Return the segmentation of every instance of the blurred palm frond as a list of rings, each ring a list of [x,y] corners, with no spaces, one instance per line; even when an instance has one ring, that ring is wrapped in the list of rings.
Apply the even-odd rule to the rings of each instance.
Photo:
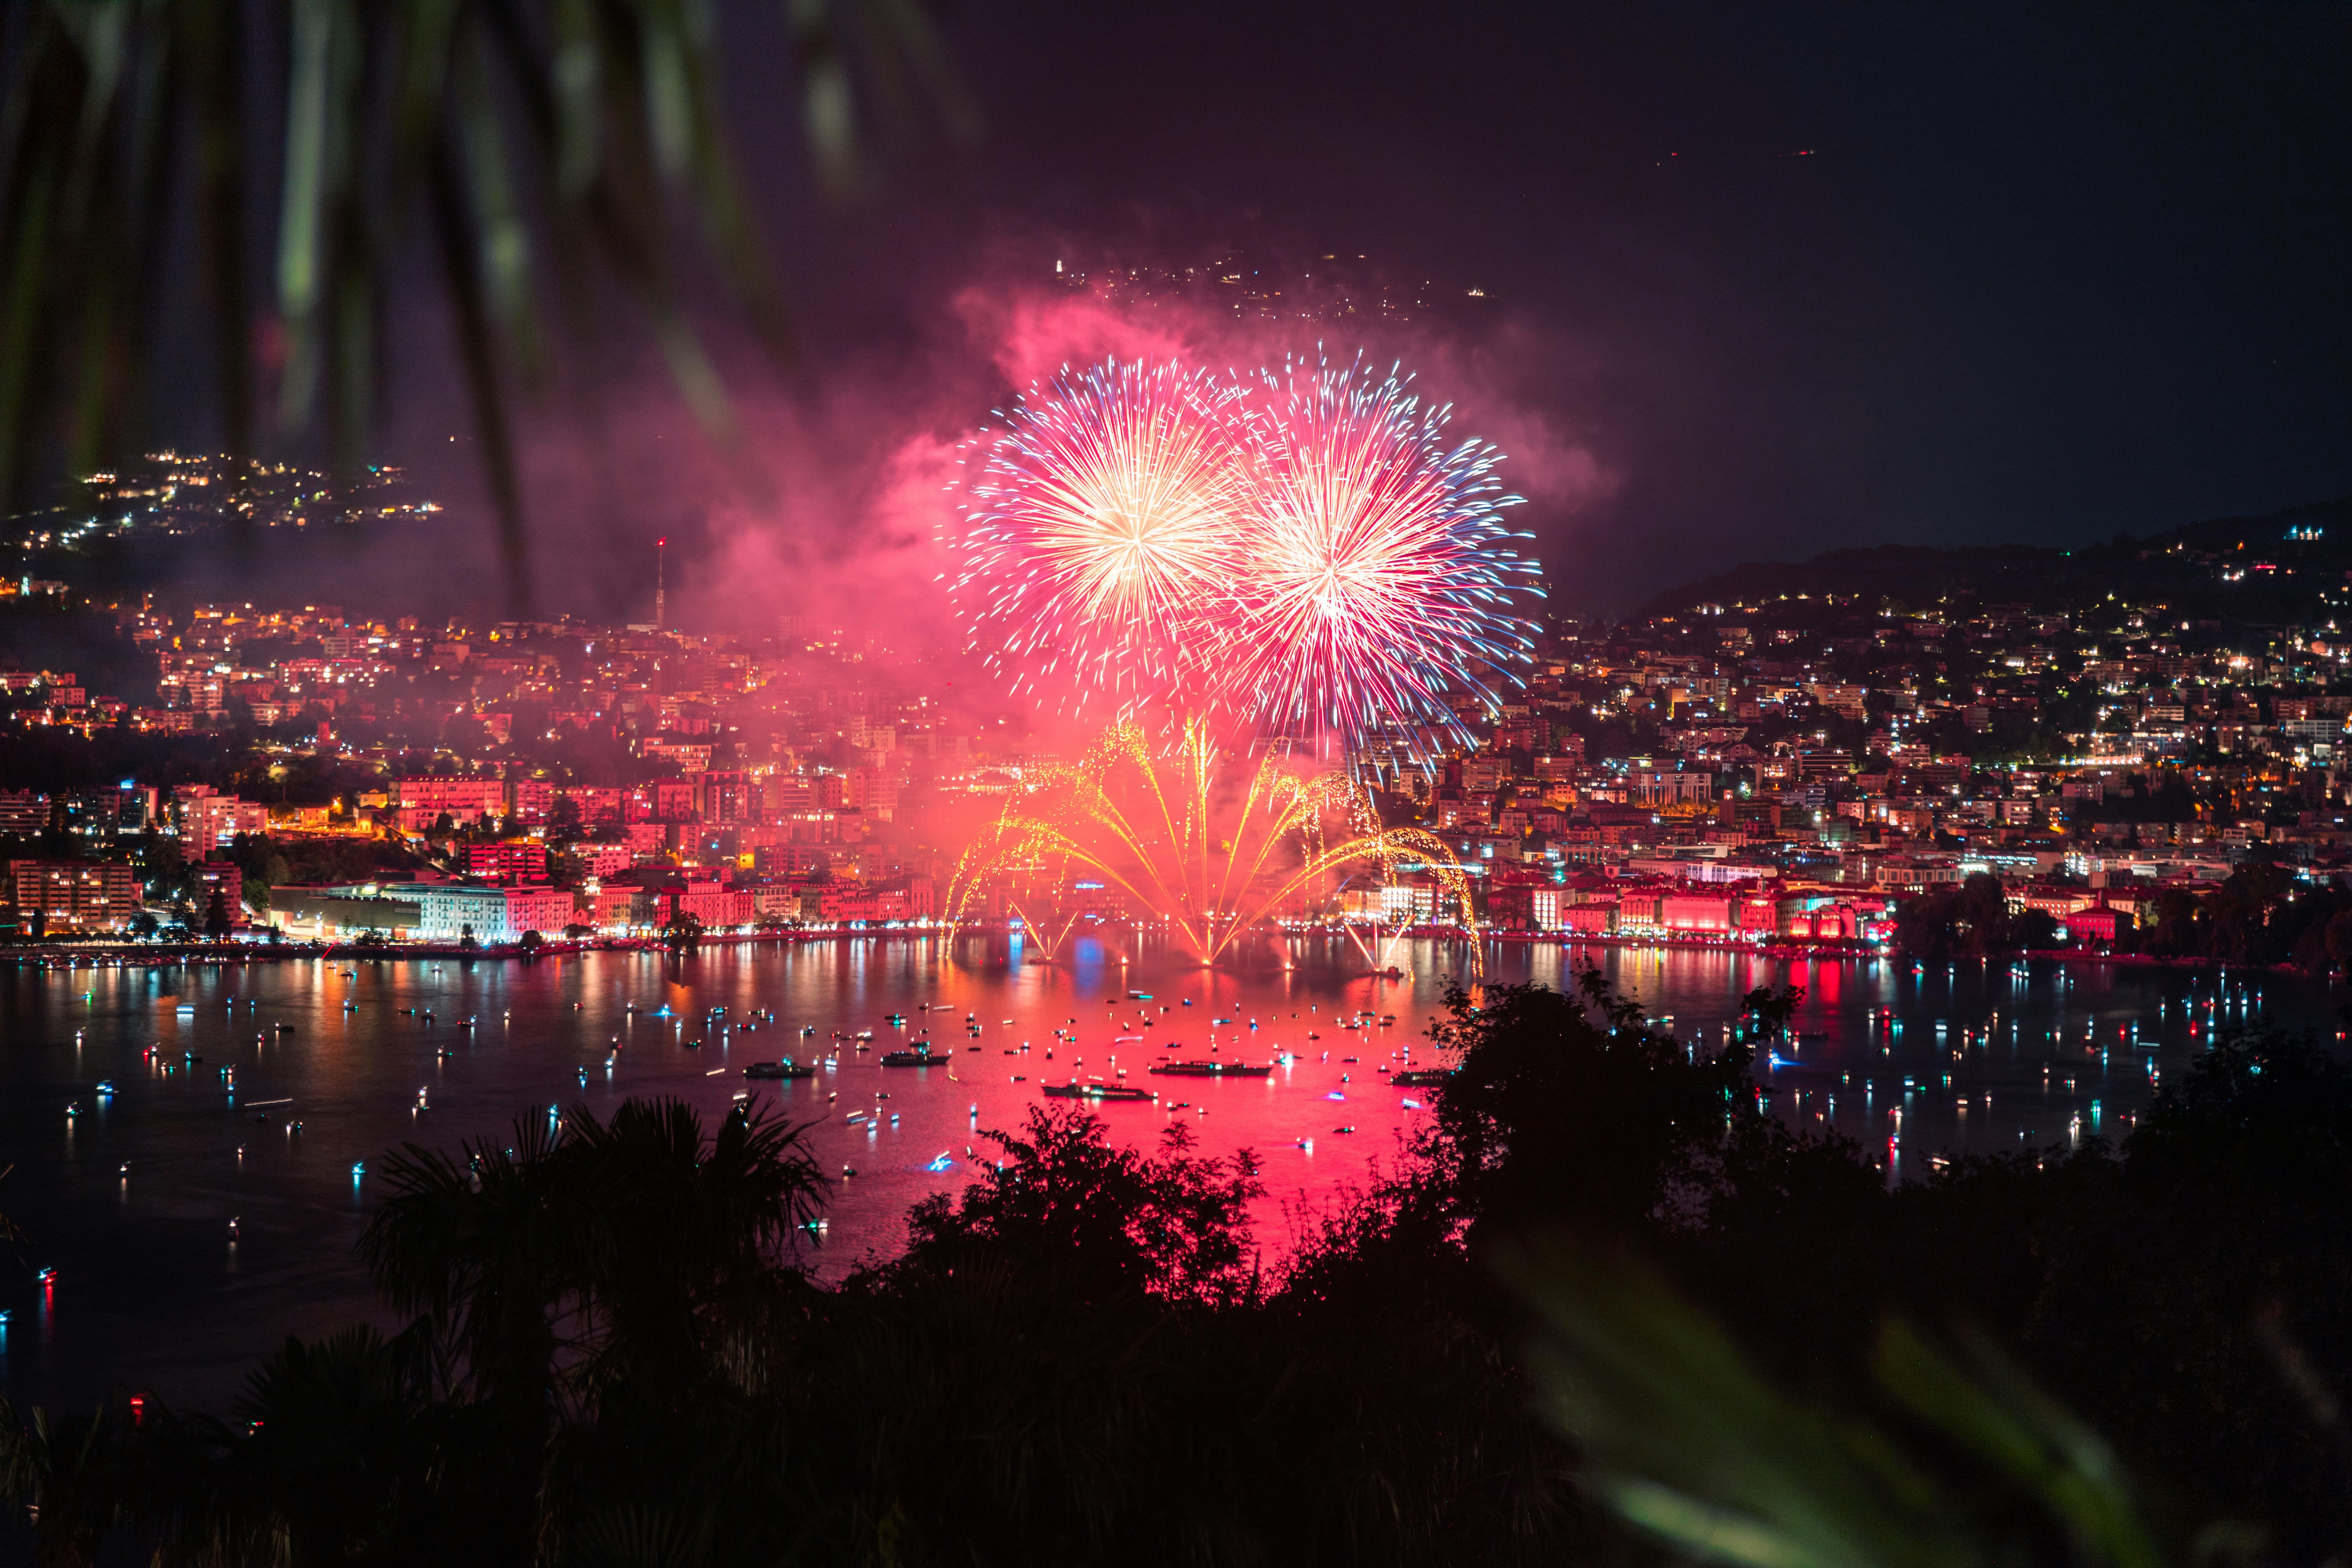
[[[232,458],[251,457],[264,379],[275,373],[277,423],[288,432],[324,424],[338,463],[356,465],[402,342],[388,318],[397,265],[413,245],[430,256],[465,379],[512,598],[529,597],[529,555],[514,437],[513,394],[544,386],[553,369],[542,291],[558,300],[567,328],[592,334],[611,312],[600,307],[600,274],[632,300],[683,397],[715,441],[733,439],[730,401],[679,287],[682,269],[709,268],[772,364],[789,363],[794,345],[774,260],[740,177],[719,87],[725,58],[715,0],[297,0],[258,8],[231,0],[43,0],[0,13],[0,503],[18,503],[61,469],[78,477],[107,465],[135,440],[148,364],[182,251],[192,245],[209,333],[221,438]],[[792,58],[775,62],[780,92],[796,77],[809,152],[830,186],[846,190],[862,179],[860,85],[887,115],[929,105],[950,135],[968,134],[976,121],[921,0],[782,0]],[[274,252],[265,295],[251,250],[275,195]]]
[[[2213,1528],[2182,1546],[2158,1530],[2107,1443],[2049,1396],[1989,1340],[1968,1332],[1941,1346],[1899,1320],[1886,1324],[1870,1355],[1871,1382],[1899,1420],[1845,1414],[1781,1391],[1756,1370],[1720,1327],[1685,1302],[1646,1266],[1551,1240],[1514,1249],[1503,1264],[1535,1315],[1530,1360],[1547,1415],[1582,1448],[1586,1490],[1635,1529],[1693,1558],[1745,1568],[1971,1568],[2034,1555],[2035,1545],[2061,1546],[2075,1563],[2105,1568],[2144,1568],[2225,1552],[2252,1538],[2243,1531]]]

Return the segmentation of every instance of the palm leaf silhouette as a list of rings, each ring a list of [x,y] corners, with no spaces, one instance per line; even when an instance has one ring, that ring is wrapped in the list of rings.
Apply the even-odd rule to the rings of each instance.
[[[392,274],[410,246],[425,247],[446,300],[512,603],[530,597],[529,540],[514,444],[513,395],[548,382],[553,334],[539,297],[551,294],[571,333],[593,336],[612,312],[598,301],[614,285],[635,307],[686,404],[723,449],[736,433],[728,393],[681,295],[679,274],[698,248],[771,364],[789,363],[794,349],[774,260],[743,190],[719,89],[722,43],[714,0],[295,0],[257,10],[225,0],[44,0],[0,10],[0,58],[9,79],[0,110],[0,504],[26,498],[58,468],[85,475],[131,447],[182,218],[192,212],[223,441],[234,459],[256,449],[257,298],[247,235],[273,209],[269,324],[282,342],[275,414],[286,431],[324,423],[338,464],[356,465],[399,344],[388,327]],[[860,85],[881,110],[931,105],[950,133],[968,134],[975,122],[926,13],[914,0],[793,0],[787,12],[795,46],[773,74],[798,80],[811,152],[835,189],[859,182]],[[274,153],[278,178],[265,190],[261,173]]]
[[[2062,1538],[2075,1562],[2108,1568],[2152,1568],[2210,1551],[2233,1533],[2211,1530],[2187,1545],[2161,1531],[2104,1439],[2062,1408],[1988,1340],[1969,1332],[1944,1347],[1899,1320],[1884,1328],[1869,1363],[1876,1392],[1903,1421],[1842,1413],[1782,1392],[1754,1369],[1726,1333],[1635,1260],[1554,1239],[1515,1244],[1501,1261],[1536,1318],[1529,1354],[1548,1416],[1583,1449],[1585,1488],[1626,1522],[1693,1558],[1745,1568],[1968,1568],[2015,1559],[2042,1536]]]

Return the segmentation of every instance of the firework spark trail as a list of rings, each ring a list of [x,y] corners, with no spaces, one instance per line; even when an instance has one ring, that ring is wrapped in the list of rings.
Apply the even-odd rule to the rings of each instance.
[[[1431,724],[1458,734],[1460,723],[1445,699],[1456,688],[1494,702],[1496,681],[1515,681],[1509,668],[1528,657],[1534,627],[1514,612],[1518,596],[1535,595],[1536,564],[1517,555],[1501,511],[1521,499],[1502,492],[1495,447],[1473,441],[1444,447],[1450,408],[1423,406],[1396,373],[1378,379],[1359,362],[1341,367],[1293,362],[1266,376],[1262,460],[1255,468],[1241,595],[1239,648],[1222,668],[1218,701],[1274,731],[1332,732],[1352,742],[1384,722]]]
[[[1121,713],[1195,677],[1213,620],[1230,605],[1242,541],[1234,524],[1245,503],[1249,416],[1238,388],[1212,375],[1170,363],[1107,362],[1034,388],[1008,411],[968,488],[953,596],[991,665],[1022,683],[1060,672],[1085,696],[1106,695]]]
[[[1083,763],[1008,803],[998,822],[961,860],[948,901],[950,921],[967,919],[986,886],[1049,868],[1053,882],[1065,887],[1076,866],[1134,901],[1136,909],[1165,921],[1178,944],[1204,964],[1214,963],[1240,934],[1261,926],[1293,895],[1346,866],[1369,862],[1385,874],[1408,862],[1434,876],[1467,918],[1472,908],[1466,874],[1441,841],[1417,829],[1357,829],[1365,824],[1358,789],[1335,774],[1304,778],[1268,760],[1257,766],[1229,815],[1216,809],[1220,753],[1205,724],[1194,720],[1158,750],[1136,725],[1117,726],[1091,748]],[[1350,831],[1338,843],[1325,843],[1319,830],[1327,815],[1347,821]],[[1044,928],[1015,897],[1024,925]],[[1475,973],[1482,962],[1474,940],[1470,961]]]

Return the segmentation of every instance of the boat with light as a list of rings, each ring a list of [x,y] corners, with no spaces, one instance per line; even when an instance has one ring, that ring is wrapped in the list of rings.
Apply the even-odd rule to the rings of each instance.
[[[1097,1080],[1043,1086],[1043,1092],[1048,1097],[1100,1101],[1149,1101],[1156,1099],[1156,1094],[1139,1088],[1105,1083]]]

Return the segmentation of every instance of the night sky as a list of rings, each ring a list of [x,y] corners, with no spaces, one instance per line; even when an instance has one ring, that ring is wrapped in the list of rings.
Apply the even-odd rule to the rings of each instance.
[[[2352,494],[2352,11],[2339,5],[976,5],[954,34],[992,132],[970,168],[977,212],[1118,237],[1137,212],[1240,229],[1250,216],[1496,290],[1558,344],[1557,411],[1623,480],[1615,499],[1562,531],[1610,588],[1671,582],[1693,562],[1894,541],[1984,542],[2135,531]]]
[[[730,98],[809,342],[814,380],[837,366],[922,365],[921,345],[951,334],[950,300],[977,280],[1066,254],[1209,260],[1221,242],[1367,253],[1393,274],[1487,288],[1500,307],[1490,355],[1509,394],[1598,463],[1609,483],[1581,504],[1528,509],[1567,610],[1623,610],[1654,590],[1752,558],[1789,558],[1850,544],[2083,541],[2352,495],[2352,10],[2340,5],[1439,5],[1015,4],[950,11],[946,37],[986,122],[985,138],[961,152],[917,125],[891,137],[884,179],[846,210],[814,196],[769,65],[784,42],[773,5],[738,7]],[[1477,388],[1429,384],[1475,405]]]

